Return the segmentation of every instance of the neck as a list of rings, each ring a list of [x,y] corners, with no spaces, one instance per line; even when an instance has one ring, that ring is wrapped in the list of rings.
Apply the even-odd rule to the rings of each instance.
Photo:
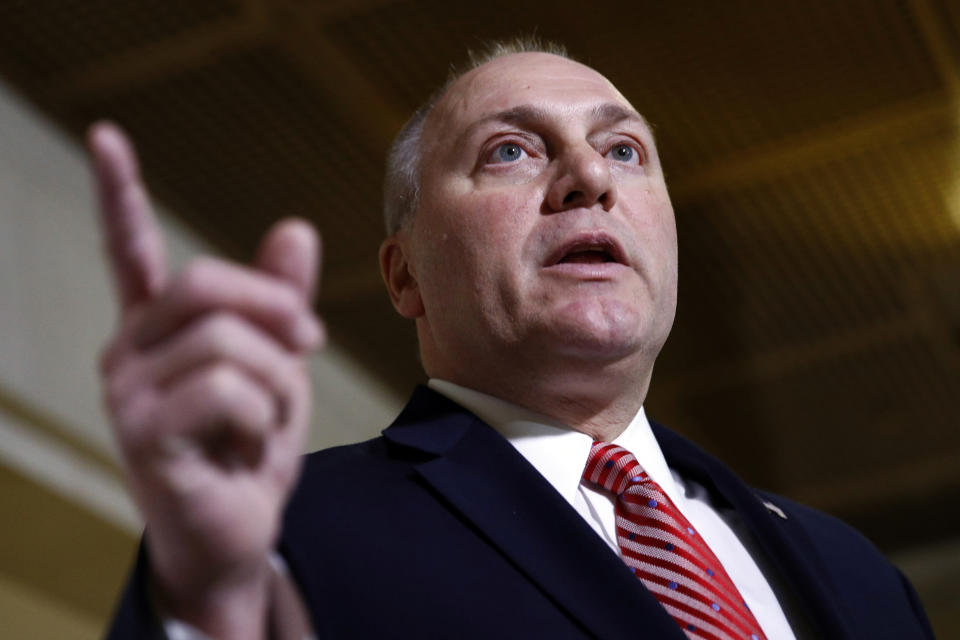
[[[642,406],[650,381],[652,370],[634,372],[621,370],[623,362],[598,369],[579,368],[575,371],[566,371],[553,367],[539,367],[535,370],[512,363],[492,369],[493,375],[479,375],[479,367],[472,370],[427,371],[431,375],[487,394],[550,417],[596,440],[610,442],[623,432]]]

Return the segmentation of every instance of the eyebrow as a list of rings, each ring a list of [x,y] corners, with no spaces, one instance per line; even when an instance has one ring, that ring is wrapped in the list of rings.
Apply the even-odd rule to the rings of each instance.
[[[521,126],[544,123],[552,119],[548,111],[529,105],[521,105],[486,116],[470,124],[461,136],[461,140],[466,140],[479,128],[492,122],[499,122]],[[616,103],[605,103],[592,108],[591,117],[596,123],[610,125],[625,121],[632,121],[642,126],[652,134],[652,129],[646,120],[636,111]]]
[[[593,108],[593,114],[594,120],[602,123],[611,124],[624,121],[633,121],[643,126],[649,130],[653,130],[645,118],[632,108],[627,108],[621,105],[614,103],[606,103]]]

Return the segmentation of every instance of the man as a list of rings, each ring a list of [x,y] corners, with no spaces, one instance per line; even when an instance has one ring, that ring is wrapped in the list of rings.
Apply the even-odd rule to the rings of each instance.
[[[308,225],[283,221],[266,237],[253,269],[205,259],[169,280],[131,150],[120,133],[106,124],[91,132],[110,248],[124,309],[120,331],[103,358],[107,397],[137,501],[147,521],[144,549],[113,630],[115,637],[159,633],[155,613],[217,638],[258,638],[282,625],[290,602],[302,598],[319,637],[782,638],[932,638],[911,586],[867,541],[829,517],[748,488],[719,463],[669,431],[649,425],[642,408],[656,358],[673,322],[677,287],[676,237],[672,210],[650,127],[613,85],[596,71],[554,53],[501,50],[450,84],[400,132],[389,162],[386,195],[389,232],[379,254],[382,272],[396,310],[416,323],[423,365],[431,379],[380,439],[310,455],[297,485],[298,448],[307,425],[309,395],[302,357],[322,342],[322,328],[310,312],[318,242]],[[292,580],[276,578],[277,564],[288,568]]]

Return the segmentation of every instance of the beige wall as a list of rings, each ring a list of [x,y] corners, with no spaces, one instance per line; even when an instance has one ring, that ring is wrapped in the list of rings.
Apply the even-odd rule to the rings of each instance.
[[[141,524],[138,514],[125,492],[107,424],[101,410],[95,368],[97,353],[114,323],[113,301],[102,259],[91,190],[82,150],[0,84],[0,502],[5,517],[0,532],[0,624],[4,638],[94,638],[100,634],[128,568]],[[344,352],[333,345],[313,362],[316,410],[308,450],[372,437],[388,424],[402,403],[353,363]],[[161,218],[175,264],[205,249],[204,244],[165,214]]]

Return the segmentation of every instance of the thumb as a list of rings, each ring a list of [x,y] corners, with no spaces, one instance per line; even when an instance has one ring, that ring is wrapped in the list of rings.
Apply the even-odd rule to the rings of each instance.
[[[295,218],[289,218],[280,221],[271,228],[262,241],[257,255],[256,267],[287,282],[301,292],[308,301],[313,301],[319,276],[320,254],[320,238],[312,225],[304,220]]]

